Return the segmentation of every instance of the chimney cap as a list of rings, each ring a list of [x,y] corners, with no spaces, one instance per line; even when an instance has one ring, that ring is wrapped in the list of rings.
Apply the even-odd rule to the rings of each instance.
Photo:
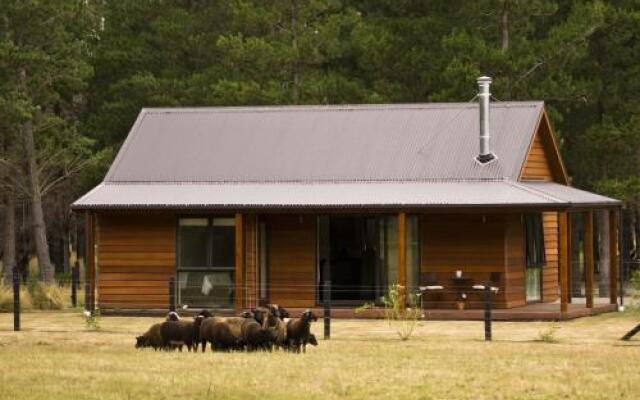
[[[485,83],[492,83],[492,78],[488,76],[482,76],[476,79],[478,84]]]

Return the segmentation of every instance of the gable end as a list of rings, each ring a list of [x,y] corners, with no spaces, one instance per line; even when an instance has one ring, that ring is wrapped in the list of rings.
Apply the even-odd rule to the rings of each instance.
[[[563,164],[547,114],[543,111],[535,134],[531,143],[520,174],[520,180],[527,181],[549,181],[569,185],[569,180],[565,168]]]

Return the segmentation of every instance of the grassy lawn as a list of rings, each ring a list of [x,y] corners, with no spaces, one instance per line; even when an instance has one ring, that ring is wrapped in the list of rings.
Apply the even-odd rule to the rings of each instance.
[[[616,339],[640,321],[638,314],[611,314],[560,323],[555,335],[557,344],[538,341],[541,332],[547,330],[551,323],[494,323],[494,342],[484,343],[482,322],[421,322],[410,342],[401,342],[383,321],[333,320],[332,338],[302,355],[275,353],[196,354],[134,349],[135,337],[159,318],[102,317],[100,332],[87,331],[81,314],[68,312],[49,313],[35,312],[23,314],[23,332],[12,333],[12,315],[0,313],[0,399],[252,399],[404,398],[409,399],[556,399],[560,398],[595,399],[640,398],[640,339],[625,343]],[[322,323],[314,325],[315,334],[321,339]]]

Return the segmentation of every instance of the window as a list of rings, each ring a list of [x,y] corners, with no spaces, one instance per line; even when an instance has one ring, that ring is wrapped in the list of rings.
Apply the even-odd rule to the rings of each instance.
[[[235,218],[215,218],[180,218],[178,222],[178,304],[193,307],[232,308],[234,303],[235,239]]]
[[[526,240],[526,259],[527,267],[541,267],[545,262],[544,233],[542,217],[541,213],[525,214]]]
[[[525,214],[526,246],[526,300],[529,302],[541,301],[542,277],[542,267],[545,262],[544,235],[543,222],[541,213]]]

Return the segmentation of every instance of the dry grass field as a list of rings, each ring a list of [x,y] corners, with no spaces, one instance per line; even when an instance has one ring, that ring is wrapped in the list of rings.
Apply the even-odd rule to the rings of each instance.
[[[134,349],[135,337],[159,318],[102,317],[99,331],[88,331],[81,314],[74,312],[34,312],[23,314],[23,332],[13,333],[11,314],[0,314],[0,399],[306,399],[534,399],[640,399],[640,339],[625,343],[616,339],[640,321],[638,314],[609,314],[560,323],[553,336],[557,343],[540,342],[541,334],[549,329],[551,323],[494,323],[494,342],[484,343],[482,322],[421,322],[412,340],[401,342],[383,321],[333,320],[333,337],[302,355],[286,354],[281,352],[267,353],[197,354]],[[322,323],[314,325],[316,336],[321,337]]]

